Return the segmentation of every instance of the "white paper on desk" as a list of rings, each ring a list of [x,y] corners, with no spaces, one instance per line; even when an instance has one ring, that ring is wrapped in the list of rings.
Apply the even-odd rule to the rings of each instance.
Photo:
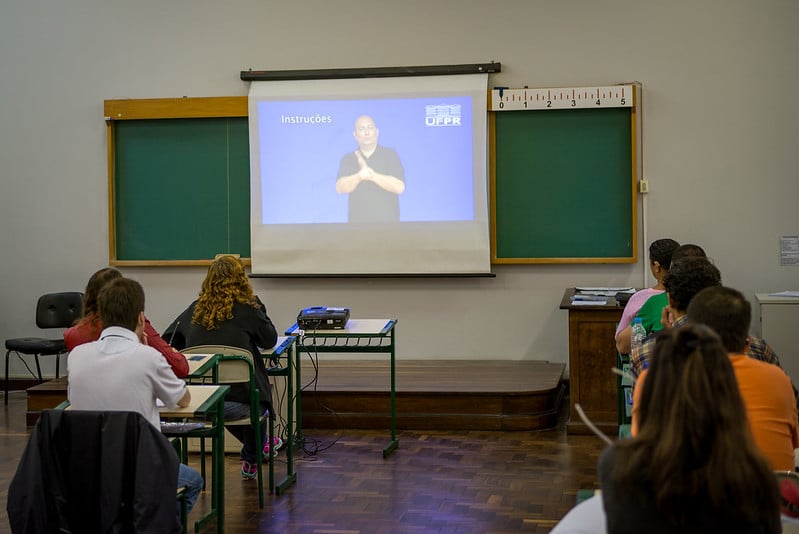
[[[589,295],[613,297],[618,293],[629,293],[631,294],[635,292],[635,288],[625,287],[614,288],[610,287],[603,288],[601,287],[579,287],[575,288],[581,295]]]
[[[607,304],[607,300],[576,300],[571,303],[574,306],[602,306]]]
[[[157,408],[165,407],[166,406],[164,402],[157,398],[156,400],[156,404]]]
[[[769,293],[769,296],[786,297],[799,297],[799,291],[781,291],[783,292]]]

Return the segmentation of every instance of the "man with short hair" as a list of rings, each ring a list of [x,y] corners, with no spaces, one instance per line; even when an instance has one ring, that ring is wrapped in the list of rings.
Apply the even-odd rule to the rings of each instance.
[[[98,340],[78,346],[71,352],[68,361],[68,397],[72,409],[100,411],[134,411],[139,413],[160,431],[160,419],[156,402],[160,399],[167,406],[187,406],[190,401],[190,393],[181,379],[177,378],[167,362],[157,350],[141,343],[144,333],[144,291],[138,282],[125,278],[117,278],[103,288],[98,297],[99,316],[104,327]],[[187,507],[190,511],[203,485],[203,480],[197,471],[180,463],[177,487],[185,487]]]
[[[398,222],[400,218],[398,195],[404,192],[405,186],[404,168],[395,150],[378,144],[379,130],[371,116],[363,115],[356,119],[353,136],[358,144],[358,149],[345,155],[341,160],[336,182],[336,192],[349,194],[348,205],[348,222]]]
[[[700,290],[691,300],[685,316],[690,323],[703,324],[714,330],[719,336],[728,352],[746,410],[750,428],[757,446],[775,470],[794,471],[794,449],[799,447],[799,422],[796,403],[790,378],[777,366],[751,358],[744,354],[749,338],[748,334],[751,318],[751,305],[738,290],[722,286],[713,286]],[[645,384],[646,371],[639,379],[634,400],[634,419],[637,418],[637,401]]]
[[[668,306],[663,309],[662,321],[665,328],[676,327],[685,323],[686,310],[693,297],[703,288],[721,285],[721,276],[719,271],[706,257],[688,256],[675,260],[664,278],[663,283],[668,300]],[[636,379],[648,365],[649,360],[654,352],[654,336],[646,339],[640,347],[633,349],[630,355],[631,372]],[[762,339],[751,337],[744,353],[751,358],[779,366],[779,358],[770,346]]]

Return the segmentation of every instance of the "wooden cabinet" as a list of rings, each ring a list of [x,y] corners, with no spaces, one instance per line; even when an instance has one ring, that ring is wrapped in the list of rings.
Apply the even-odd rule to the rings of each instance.
[[[578,402],[591,421],[601,430],[613,438],[617,433],[618,426],[617,403],[617,386],[616,375],[610,370],[616,366],[617,354],[614,337],[616,326],[621,317],[623,309],[614,298],[608,298],[606,303],[601,305],[572,305],[571,298],[575,292],[575,288],[567,288],[559,308],[568,310],[569,364],[569,393],[570,419],[567,427],[568,433],[581,434],[592,433],[582,421],[573,406]]]

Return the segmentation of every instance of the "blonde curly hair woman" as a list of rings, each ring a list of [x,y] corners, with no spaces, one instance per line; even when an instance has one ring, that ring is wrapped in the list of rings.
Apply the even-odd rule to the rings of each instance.
[[[271,407],[271,395],[267,373],[262,358],[258,357],[260,349],[275,346],[277,333],[263,303],[254,294],[243,266],[238,258],[231,256],[221,256],[212,263],[202,284],[199,298],[180,314],[165,332],[164,337],[171,340],[172,346],[179,349],[200,345],[225,345],[246,349],[254,355],[255,378],[260,394],[262,409],[274,413]],[[241,442],[242,476],[248,479],[255,477],[257,470],[257,454],[275,454],[282,443],[279,437],[266,436],[266,425],[264,422],[260,435],[264,438],[262,444],[256,444],[253,430],[245,426],[226,427]],[[247,388],[234,386],[226,397],[225,406],[225,419],[237,419],[249,415],[249,392]]]

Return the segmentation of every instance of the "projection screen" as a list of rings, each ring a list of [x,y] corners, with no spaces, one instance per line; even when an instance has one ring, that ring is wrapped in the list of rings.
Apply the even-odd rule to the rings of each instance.
[[[490,256],[486,177],[486,122],[487,74],[464,75],[252,82],[249,97],[252,274],[269,276],[489,274]]]

